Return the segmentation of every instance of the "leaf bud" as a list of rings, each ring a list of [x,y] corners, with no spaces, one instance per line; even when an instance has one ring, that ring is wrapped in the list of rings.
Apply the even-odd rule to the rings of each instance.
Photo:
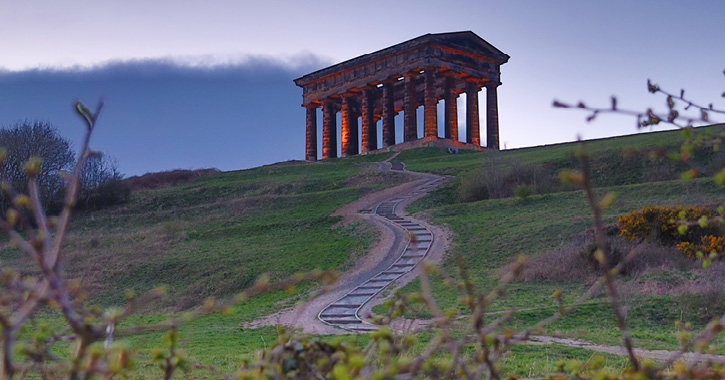
[[[6,220],[7,222],[11,227],[15,225],[19,219],[20,216],[18,212],[14,209],[8,209],[6,212]]]
[[[687,233],[688,229],[688,226],[685,224],[680,224],[677,229],[678,229],[679,234],[683,235]]]
[[[39,174],[41,166],[42,160],[40,157],[34,156],[24,163],[24,168],[26,173],[28,177],[33,178]]]
[[[704,215],[698,220],[698,223],[701,228],[705,228],[708,227],[709,224],[708,217]]]
[[[559,176],[562,182],[567,183],[574,183],[579,184],[583,183],[584,179],[583,175],[579,171],[573,170],[562,170],[559,174]]]
[[[606,209],[610,207],[616,202],[618,198],[618,194],[615,192],[609,192],[604,196],[600,202],[600,206],[602,209]]]
[[[30,198],[26,195],[20,195],[16,196],[13,203],[14,203],[16,207],[30,209],[31,207],[31,202]]]

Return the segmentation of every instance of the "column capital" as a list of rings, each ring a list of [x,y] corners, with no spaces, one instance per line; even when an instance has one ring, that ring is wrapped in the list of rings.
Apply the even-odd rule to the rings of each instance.
[[[313,108],[321,108],[322,106],[319,101],[315,101],[308,104],[304,104],[301,106],[308,109]]]

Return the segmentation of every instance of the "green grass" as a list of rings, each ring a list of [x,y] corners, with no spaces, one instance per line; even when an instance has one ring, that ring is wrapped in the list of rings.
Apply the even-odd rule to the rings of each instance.
[[[557,167],[565,167],[576,165],[577,161],[574,155],[578,147],[578,143],[564,143],[526,148],[512,149],[496,152],[477,152],[463,149],[459,154],[449,154],[447,149],[441,148],[422,148],[405,151],[392,160],[406,163],[406,168],[413,171],[423,171],[457,176],[475,170],[479,170],[491,155],[501,156],[510,162],[523,162],[533,164],[552,164]],[[586,141],[587,150],[594,156],[598,156],[607,161],[601,165],[610,171],[609,181],[626,181],[628,176],[630,181],[640,181],[639,174],[648,167],[647,159],[640,162],[628,160],[629,157],[621,157],[620,152],[626,151],[630,148],[647,151],[659,148],[664,148],[669,151],[678,152],[683,140],[681,131],[665,131],[667,132],[647,133]],[[711,126],[698,128],[696,132],[703,135],[707,133],[715,135],[725,133],[725,123]],[[615,164],[631,164],[623,170],[612,164],[615,158]],[[702,160],[707,160],[708,154],[702,152]],[[611,185],[626,183],[607,183]]]
[[[65,247],[63,264],[68,277],[81,280],[91,291],[91,302],[105,306],[124,305],[127,289],[139,294],[162,285],[168,288],[168,297],[145,304],[139,314],[128,320],[127,325],[147,325],[200,305],[207,297],[225,298],[249,287],[265,272],[275,281],[288,278],[295,273],[316,269],[343,271],[362,255],[377,237],[368,226],[359,224],[336,226],[342,219],[330,213],[366,194],[400,183],[404,177],[394,173],[379,173],[370,166],[390,155],[381,154],[311,163],[283,163],[249,170],[211,174],[181,186],[135,193],[130,203],[113,209],[75,215]],[[318,284],[304,282],[292,293],[276,292],[260,296],[234,307],[230,316],[213,315],[200,318],[180,327],[181,345],[195,362],[212,364],[233,372],[243,358],[276,342],[276,329],[272,327],[250,330],[242,329],[242,323],[293,305],[294,301],[306,298]],[[121,339],[129,342],[142,357],[141,364],[146,362],[152,347],[162,347],[162,332]],[[24,273],[34,273],[30,260],[6,245],[0,252],[3,264]],[[43,311],[39,319],[56,326],[63,325],[60,317],[49,311]],[[151,373],[149,368],[143,367],[142,373]]]
[[[345,271],[377,238],[370,228],[360,224],[340,227],[332,212],[366,194],[402,182],[400,174],[380,174],[367,166],[390,156],[382,154],[306,163],[283,163],[242,171],[214,173],[179,186],[136,193],[129,204],[107,210],[75,215],[67,244],[64,264],[68,277],[80,279],[92,290],[92,301],[104,305],[121,305],[127,288],[140,292],[167,284],[170,298],[150,303],[127,322],[132,325],[153,323],[199,305],[207,297],[225,298],[250,286],[263,273],[269,273],[273,280],[284,279],[295,273],[318,269]],[[446,226],[453,234],[452,253],[462,256],[469,273],[480,290],[489,290],[497,283],[501,269],[520,255],[532,257],[565,245],[592,225],[591,213],[581,190],[532,195],[526,199],[510,198],[464,203],[458,202],[460,180],[479,173],[489,160],[543,165],[554,174],[563,168],[577,168],[576,144],[562,144],[492,153],[463,151],[456,156],[432,147],[402,152],[395,160],[406,162],[408,170],[430,171],[455,176],[451,182],[407,207],[410,212],[424,211],[432,223]],[[625,148],[645,149],[659,147],[674,152],[681,141],[677,131],[593,141],[586,143],[595,169],[596,193],[617,192],[620,200],[604,214],[605,223],[613,223],[619,214],[646,206],[722,202],[723,191],[709,180],[642,182],[650,163],[646,157],[621,155]],[[275,328],[243,329],[242,323],[287,307],[308,296],[317,284],[305,283],[291,293],[277,292],[261,296],[233,308],[230,316],[208,315],[179,328],[183,344],[192,360],[232,371],[243,358],[250,358],[255,350],[271,346],[277,337]],[[671,349],[677,346],[673,321],[681,316],[677,300],[671,297],[644,297],[627,300],[628,316],[635,342],[643,348]],[[586,290],[587,284],[564,280],[533,283],[516,282],[507,287],[507,294],[490,309],[534,308],[517,313],[508,326],[518,328],[528,326],[554,312],[553,291],[563,289],[565,302],[572,302]],[[583,338],[601,344],[619,345],[619,334],[612,312],[601,295],[546,329],[546,333]],[[519,376],[539,375],[551,370],[557,361],[575,358],[587,361],[592,351],[556,346],[517,346],[501,364]],[[458,294],[438,277],[433,278],[433,290],[442,309],[456,308],[461,315],[468,312],[457,304]],[[152,333],[125,339],[145,358],[153,347],[161,346],[162,334]],[[2,264],[30,274],[29,260],[8,246],[0,249]],[[624,362],[620,357],[605,355],[608,367],[621,368]],[[449,255],[441,265],[445,273],[455,274],[455,265]],[[40,318],[55,326],[61,322],[46,311]],[[342,338],[364,346],[368,336]],[[414,280],[401,291],[419,291],[420,283]],[[696,159],[705,162],[710,156],[700,151]],[[141,376],[152,377],[150,368],[143,367]],[[419,312],[410,316],[429,318],[429,313]],[[710,128],[717,133],[725,129],[723,125]],[[422,343],[431,336],[423,332]]]
[[[451,256],[461,255],[466,269],[480,290],[487,292],[498,283],[502,269],[519,256],[531,257],[566,246],[577,236],[593,225],[591,213],[583,191],[569,191],[535,195],[522,199],[516,198],[492,199],[469,203],[458,202],[457,195],[459,179],[482,171],[491,153],[462,152],[456,156],[442,150],[427,148],[404,152],[395,159],[404,161],[411,170],[427,170],[454,176],[453,180],[430,195],[408,206],[408,212],[424,212],[433,224],[444,225],[453,233],[453,248],[442,264],[443,272],[455,277],[458,269]],[[676,180],[642,183],[643,170],[647,169],[647,161],[633,164],[621,154],[624,148],[641,149],[661,147],[674,151],[681,144],[680,132],[674,131],[587,142],[587,152],[591,155],[596,192],[601,196],[608,192],[616,192],[620,200],[604,213],[604,223],[615,223],[618,215],[650,205],[693,205],[723,202],[723,189],[708,178],[686,181]],[[652,296],[628,300],[628,318],[635,342],[644,348],[678,349],[674,320],[683,317],[681,305],[673,298]],[[590,286],[563,278],[558,281],[538,282],[515,282],[507,287],[506,296],[491,306],[492,311],[534,307],[540,310],[517,313],[512,326],[520,328],[552,314],[555,309],[552,294],[558,289],[563,289],[565,302],[572,302]],[[599,296],[570,316],[548,327],[545,333],[577,336],[597,343],[616,345],[620,343],[620,334],[605,297]],[[554,171],[564,168],[579,169],[574,156],[576,143],[514,150],[495,153],[501,162],[545,163]],[[458,303],[458,291],[444,284],[440,277],[433,277],[433,290],[441,309],[455,308],[462,314],[470,312]],[[413,281],[400,291],[420,291],[419,281]],[[695,327],[703,327],[705,322],[691,315],[684,315],[685,319],[694,322]],[[409,313],[410,317],[431,318],[428,312]],[[710,129],[718,134],[725,128],[721,125]],[[378,306],[373,311],[384,312],[384,307]],[[706,160],[708,156],[703,150],[701,160]],[[618,186],[600,186],[613,183]]]
[[[432,210],[432,223],[445,225],[454,233],[452,254],[463,255],[466,268],[476,283],[484,290],[490,289],[497,284],[500,269],[519,256],[534,256],[560,247],[591,226],[593,222],[584,195],[581,191],[532,196],[526,201],[511,198],[476,202],[471,204],[457,204],[440,207]],[[617,215],[652,204],[667,205],[708,203],[722,200],[722,188],[717,187],[709,178],[687,182],[673,181],[623,186],[597,189],[600,194],[611,191],[619,193],[620,202],[604,213],[605,223],[615,223]],[[493,305],[492,310],[533,307],[543,305],[553,305],[552,293],[559,288],[565,291],[565,299],[570,301],[587,289],[587,284],[575,283],[562,279],[558,282],[514,283],[508,287],[507,296]],[[609,336],[618,336],[616,325],[607,322],[614,322],[611,312],[604,314],[590,315],[584,323],[562,328],[566,331],[584,330],[596,321],[597,326],[608,325],[607,329]],[[464,308],[456,306],[457,293],[439,280],[434,280],[434,291],[442,308],[458,307],[462,313]],[[661,329],[662,325],[652,322],[651,313],[630,315],[635,331],[645,334],[649,330]],[[677,306],[671,302],[661,304],[669,309],[667,323],[670,327],[679,313]],[[456,273],[456,266],[450,258],[443,263],[443,269],[449,273]],[[419,291],[419,283],[414,281],[400,291]],[[667,339],[658,348],[675,348],[674,339]],[[616,339],[593,339],[597,342],[617,344]]]

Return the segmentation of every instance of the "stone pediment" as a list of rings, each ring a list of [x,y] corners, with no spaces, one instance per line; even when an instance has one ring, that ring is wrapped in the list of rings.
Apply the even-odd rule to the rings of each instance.
[[[431,43],[437,44],[484,56],[495,61],[499,65],[507,62],[510,57],[471,31],[465,31],[461,32],[446,33],[432,34],[427,34],[418,38],[425,39]]]
[[[415,64],[436,64],[432,62],[425,62],[427,58],[442,56],[435,50],[445,50],[449,59],[454,59],[464,66],[470,65],[477,68],[481,65],[475,61],[488,61],[494,66],[498,66],[508,61],[510,57],[471,31],[446,33],[427,34],[392,46],[372,53],[366,54],[308,74],[293,81],[299,86],[304,87],[309,83],[318,81],[330,76],[364,67],[369,67],[384,61],[386,66],[410,63],[412,56],[419,58]]]

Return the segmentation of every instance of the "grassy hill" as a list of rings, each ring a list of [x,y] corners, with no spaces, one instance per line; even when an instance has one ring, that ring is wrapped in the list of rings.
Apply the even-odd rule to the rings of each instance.
[[[128,323],[153,323],[166,315],[196,307],[207,297],[225,297],[248,287],[263,273],[269,273],[273,280],[285,278],[296,272],[318,269],[345,271],[376,237],[365,225],[335,227],[340,219],[329,214],[366,193],[403,182],[402,175],[372,171],[369,164],[390,156],[383,154],[306,163],[290,162],[241,171],[207,174],[183,185],[135,193],[131,202],[123,207],[76,215],[66,249],[65,269],[70,277],[82,280],[92,290],[93,301],[103,305],[122,304],[127,288],[140,292],[167,284],[170,298],[149,305]],[[593,224],[583,193],[558,184],[558,170],[578,168],[575,143],[495,152],[461,152],[455,155],[432,147],[403,152],[395,159],[406,163],[409,170],[437,172],[455,177],[447,185],[408,207],[411,211],[453,231],[452,253],[462,255],[478,286],[487,289],[495,285],[502,269],[520,254],[532,259],[559,249],[566,249]],[[587,142],[592,159],[598,194],[616,190],[621,200],[604,214],[607,224],[615,221],[617,215],[649,205],[701,204],[723,202],[723,191],[706,178],[684,182],[677,179],[685,167],[663,157],[680,150],[680,131],[628,136]],[[306,295],[316,284],[305,284],[292,294],[281,292],[266,295],[235,308],[230,317],[207,316],[180,329],[193,359],[227,368],[234,368],[239,359],[274,340],[275,329],[243,330],[239,323],[275,311]],[[636,341],[646,347],[675,348],[673,321],[683,314],[682,300],[674,295],[634,294],[627,300]],[[509,289],[508,297],[494,305],[495,309],[532,308],[517,314],[512,324],[519,327],[552,313],[554,289],[564,289],[568,301],[585,291],[588,280],[565,278],[515,282]],[[548,332],[580,336],[596,342],[618,344],[618,334],[611,312],[600,295],[567,320],[552,325]],[[484,189],[488,180],[514,184],[533,175],[538,180],[530,197],[491,197],[491,189]],[[514,351],[521,360],[512,360],[509,365],[524,372],[540,359],[541,351],[524,347]],[[693,162],[705,172],[724,164],[723,156],[705,150],[695,152]],[[22,271],[31,266],[14,248],[5,245],[0,248],[0,261]],[[436,278],[433,290],[444,308],[455,308],[456,292]],[[586,351],[557,347],[546,353],[551,366],[557,358],[586,355]],[[132,339],[142,351],[160,341],[160,334],[150,334]],[[444,272],[455,273],[453,260],[448,257],[443,264]],[[688,270],[672,281],[698,275],[694,269]],[[652,272],[656,280],[668,279],[666,273]],[[725,125],[710,127],[713,133],[723,133]],[[403,291],[417,290],[420,284],[412,282]],[[648,281],[640,276],[625,281]],[[365,343],[365,337],[346,338]]]
[[[462,152],[452,155],[446,150],[428,148],[405,152],[394,159],[406,162],[408,169],[435,172],[454,176],[448,185],[409,206],[409,210],[435,224],[447,226],[453,233],[452,254],[462,256],[464,265],[481,289],[488,291],[496,285],[507,265],[520,256],[527,257],[532,265],[544,267],[560,277],[513,282],[507,289],[507,296],[493,305],[492,310],[534,309],[517,313],[509,327],[527,326],[553,314],[557,308],[552,294],[558,289],[564,290],[564,298],[570,302],[583,295],[595,277],[591,275],[559,271],[556,262],[547,263],[546,259],[560,259],[563,255],[578,256],[585,248],[585,233],[594,223],[584,192],[562,186],[523,198],[513,196],[500,199],[466,200],[462,193],[473,191],[467,181],[479,177],[497,181],[513,168],[525,167],[524,174],[535,173],[543,181],[556,178],[560,169],[578,169],[579,165],[575,155],[577,144],[561,144],[491,153]],[[682,141],[679,130],[621,137],[586,142],[586,150],[591,155],[593,178],[598,195],[616,192],[620,200],[603,214],[605,223],[614,224],[618,215],[647,206],[723,204],[725,191],[710,178],[683,181],[677,178],[689,167],[663,157],[679,152]],[[623,278],[620,285],[623,289],[625,305],[635,341],[641,348],[678,349],[674,320],[683,319],[700,328],[714,315],[725,313],[725,303],[717,300],[725,286],[721,279],[725,266],[720,264],[708,274],[696,263],[682,263],[675,257],[676,264],[657,264]],[[603,293],[583,305],[571,316],[548,327],[545,333],[582,338],[598,343],[616,345],[620,343],[620,335],[611,309]],[[708,148],[696,151],[690,161],[704,172],[722,169],[725,155]],[[439,278],[434,278],[434,292],[442,308],[456,308],[465,315],[466,309],[457,304],[458,293]],[[534,354],[528,349],[522,349],[528,359],[511,364],[521,366],[521,375],[535,361],[542,365],[544,356]],[[444,273],[455,277],[457,268],[450,254],[443,264]],[[719,125],[698,131],[719,134],[725,133],[725,126]],[[420,291],[420,284],[415,280],[401,291]],[[430,318],[430,313],[409,313],[409,317]],[[719,290],[713,292],[707,281]],[[376,307],[375,311],[384,312],[384,307]]]

